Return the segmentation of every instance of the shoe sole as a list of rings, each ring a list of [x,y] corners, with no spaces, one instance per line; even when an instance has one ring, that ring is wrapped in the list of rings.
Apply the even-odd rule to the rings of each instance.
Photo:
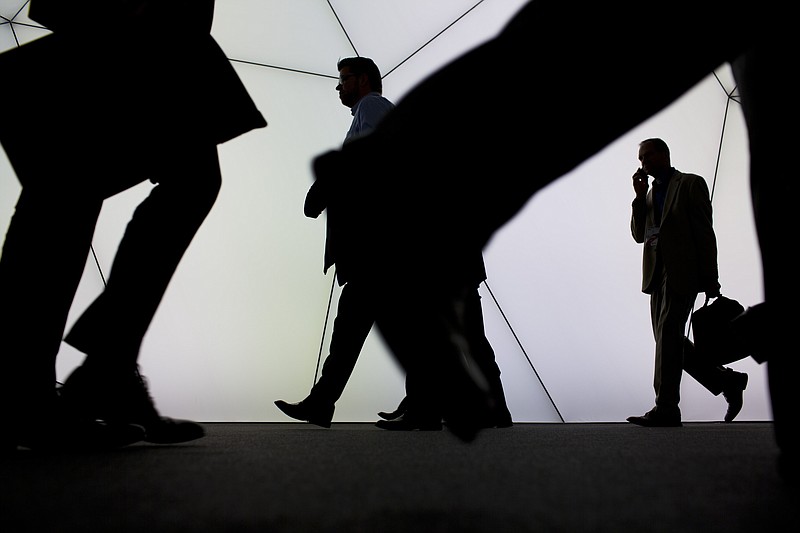
[[[628,422],[641,427],[682,427],[682,422],[671,422],[667,423],[655,422],[637,417],[629,417],[627,420]]]

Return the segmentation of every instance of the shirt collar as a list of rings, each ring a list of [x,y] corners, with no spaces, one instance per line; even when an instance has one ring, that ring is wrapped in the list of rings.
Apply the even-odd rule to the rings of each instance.
[[[357,110],[363,101],[367,98],[373,96],[381,96],[379,95],[381,94],[376,91],[371,91],[363,96],[362,98],[358,100],[355,105],[352,106],[351,111],[351,115],[355,116]]]
[[[670,167],[670,171],[660,178],[655,178],[654,183],[659,186],[663,186],[668,184],[670,180],[676,171],[674,167]]]

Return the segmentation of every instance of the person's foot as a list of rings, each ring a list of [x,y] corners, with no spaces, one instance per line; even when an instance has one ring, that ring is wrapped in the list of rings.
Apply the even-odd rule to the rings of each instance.
[[[37,451],[56,452],[87,452],[111,450],[123,447],[144,440],[145,431],[141,426],[124,423],[108,423],[90,418],[78,416],[71,410],[66,408],[58,388],[54,386],[52,396],[48,398],[31,399],[27,402],[17,402],[16,407],[11,410],[0,435],[0,443],[3,452],[12,452],[21,447]]]
[[[127,372],[101,373],[82,365],[74,370],[61,388],[61,396],[65,403],[65,407],[74,411],[80,417],[102,420],[110,424],[134,424],[145,428],[145,442],[164,444],[187,442],[205,436],[205,429],[199,424],[192,421],[161,416],[157,410],[149,393],[146,381],[137,368]]]
[[[306,400],[296,403],[289,403],[283,400],[275,400],[275,405],[286,415],[297,420],[305,421],[318,426],[326,428],[330,428],[334,411],[334,405],[311,404]]]
[[[374,424],[379,428],[391,431],[439,431],[443,428],[441,418],[429,417],[420,417],[411,415],[407,412],[396,418],[391,420],[379,420]]]
[[[682,427],[680,415],[661,415],[655,408],[640,416],[632,416],[627,418],[627,421],[633,424],[646,427]]]
[[[742,409],[743,405],[743,392],[746,388],[748,381],[748,374],[745,373],[733,372],[723,390],[723,394],[728,404],[727,412],[724,417],[725,422],[732,422]]]
[[[404,397],[399,404],[395,411],[391,412],[384,412],[382,411],[377,413],[379,417],[385,420],[394,420],[398,418],[403,415],[406,411],[408,402],[407,397]]]

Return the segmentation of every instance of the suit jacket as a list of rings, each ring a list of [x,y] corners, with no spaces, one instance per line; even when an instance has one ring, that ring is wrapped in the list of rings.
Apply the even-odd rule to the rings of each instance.
[[[370,223],[364,218],[353,219],[352,213],[358,213],[343,207],[343,199],[331,201],[335,197],[341,197],[341,183],[346,177],[329,175],[316,178],[306,195],[304,210],[306,216],[316,219],[323,210],[327,209],[326,238],[323,269],[324,274],[336,263],[337,267],[336,275],[339,284],[343,285],[350,277],[353,270],[353,262],[348,260],[355,254],[348,247],[352,242],[352,236],[364,234],[362,227]],[[351,110],[353,118],[343,144],[345,145],[356,139],[364,137],[371,133],[374,129],[393,108],[394,104],[375,90],[361,97]],[[362,189],[357,196],[357,202],[370,202]],[[375,173],[367,172],[371,180]]]
[[[28,15],[54,32],[0,54],[0,70],[16,83],[0,83],[0,99],[14,103],[0,122],[0,140],[23,186],[30,180],[70,180],[106,197],[154,175],[175,158],[176,145],[218,144],[267,124],[227,58],[210,34],[214,0],[182,0],[132,1],[90,0],[76,11],[73,4],[62,0],[32,0]],[[79,160],[81,172],[64,172]]]
[[[712,221],[712,208],[707,183],[701,176],[682,173],[676,170],[669,181],[666,193],[660,228],[655,225],[653,190],[649,190],[645,198],[635,198],[632,204],[631,231],[635,241],[643,244],[643,264],[642,291],[651,294],[660,282],[661,264],[666,273],[670,289],[688,295],[718,290],[717,244]],[[658,229],[657,238],[652,235]]]

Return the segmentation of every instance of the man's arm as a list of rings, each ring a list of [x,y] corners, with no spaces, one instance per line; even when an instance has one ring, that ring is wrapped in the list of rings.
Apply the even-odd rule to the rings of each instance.
[[[318,178],[309,189],[306,196],[304,206],[304,215],[310,218],[317,218],[327,206],[328,200],[328,195],[327,182],[323,177],[322,181]]]
[[[631,232],[634,239],[637,243],[643,243],[645,239],[646,229],[646,220],[647,208],[646,197],[649,187],[647,174],[641,169],[639,169],[632,175],[633,187],[636,195],[632,203]]]

